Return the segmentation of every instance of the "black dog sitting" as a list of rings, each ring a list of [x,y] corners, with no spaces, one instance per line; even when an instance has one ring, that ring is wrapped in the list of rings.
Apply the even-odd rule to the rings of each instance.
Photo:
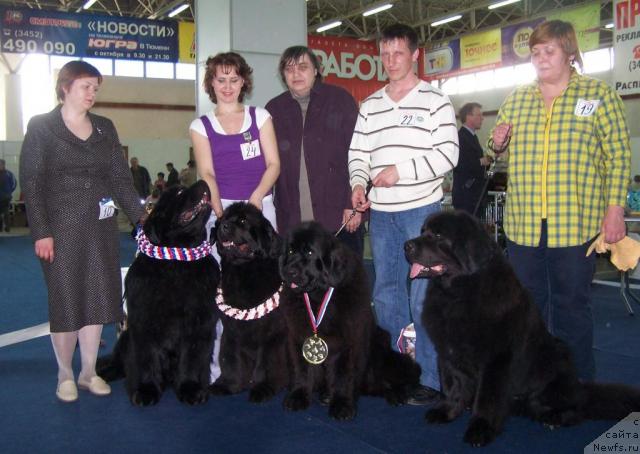
[[[137,238],[139,253],[131,266],[125,279],[125,295],[128,311],[128,327],[119,338],[112,355],[98,360],[98,374],[109,382],[126,375],[126,386],[131,402],[136,405],[150,405],[158,402],[165,387],[173,386],[177,396],[183,403],[194,404],[205,402],[208,396],[209,371],[216,320],[213,304],[219,280],[219,267],[206,240],[205,225],[211,211],[209,189],[205,181],[199,181],[189,188],[173,187],[164,192]]]
[[[640,392],[630,387],[579,382],[566,344],[550,334],[546,329],[538,309],[520,283],[499,248],[476,219],[463,211],[435,214],[426,220],[420,237],[405,243],[406,258],[412,263],[411,277],[430,277],[423,313],[423,322],[438,354],[440,377],[444,399],[425,414],[429,423],[444,423],[454,420],[467,408],[471,408],[472,416],[464,437],[465,441],[475,446],[484,445],[492,441],[501,430],[508,414],[521,414],[550,425],[573,425],[584,419],[621,419],[631,412],[640,410]]]
[[[406,402],[412,389],[419,385],[420,367],[408,356],[392,351],[390,347],[390,335],[375,324],[367,275],[361,259],[317,223],[304,223],[289,235],[280,265],[281,275],[285,283],[281,300],[288,328],[287,339],[289,363],[293,369],[293,382],[283,404],[287,410],[303,410],[310,405],[312,392],[319,391],[322,401],[329,402],[329,416],[338,419],[352,419],[356,414],[359,394],[384,396],[390,404],[397,405]]]
[[[216,222],[217,247],[221,258],[222,276],[216,304],[222,313],[223,330],[219,356],[221,375],[210,387],[211,394],[230,394],[249,390],[249,401],[262,402],[271,398],[287,384],[289,375],[285,357],[285,344],[286,330],[282,313],[279,307],[281,281],[278,270],[278,259],[281,246],[281,240],[269,222],[255,206],[244,203],[236,203],[226,208],[221,219]]]

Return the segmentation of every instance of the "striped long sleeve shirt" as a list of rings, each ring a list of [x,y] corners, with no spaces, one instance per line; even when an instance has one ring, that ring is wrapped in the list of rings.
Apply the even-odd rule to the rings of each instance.
[[[349,169],[351,186],[361,185],[364,189],[367,182],[388,166],[395,165],[401,179],[391,188],[374,187],[369,196],[374,210],[390,212],[402,211],[428,205],[441,199],[444,175],[456,166],[458,158],[458,135],[454,109],[447,95],[421,80],[401,101],[395,102],[388,97],[384,87],[362,102],[349,152]]]
[[[597,235],[607,206],[612,205],[624,206],[630,170],[630,145],[623,104],[616,92],[603,81],[574,73],[565,92],[555,100],[548,112],[536,82],[518,88],[503,102],[495,124],[513,123],[512,138],[509,147],[509,178],[504,229],[509,239],[520,245],[535,246],[539,245],[541,219],[547,219],[548,247],[565,247],[581,245]]]

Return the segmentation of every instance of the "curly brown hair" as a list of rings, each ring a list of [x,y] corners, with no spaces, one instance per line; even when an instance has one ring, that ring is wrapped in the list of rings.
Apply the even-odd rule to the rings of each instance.
[[[206,69],[203,83],[205,92],[208,94],[211,101],[217,104],[217,98],[213,89],[212,82],[216,74],[217,68],[220,68],[226,73],[233,69],[243,79],[244,83],[241,89],[238,101],[243,102],[245,94],[250,94],[253,85],[252,76],[253,69],[247,63],[243,57],[237,53],[233,52],[227,52],[225,53],[219,53],[213,57],[208,58],[205,65]]]

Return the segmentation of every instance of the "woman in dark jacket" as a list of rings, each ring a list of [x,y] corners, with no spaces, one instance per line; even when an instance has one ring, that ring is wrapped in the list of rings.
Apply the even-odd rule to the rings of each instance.
[[[58,383],[56,394],[60,400],[67,402],[75,401],[78,396],[72,365],[75,346],[79,342],[82,367],[78,379],[78,386],[97,395],[108,395],[111,389],[94,371],[103,324],[122,319],[121,300],[121,282],[119,266],[119,240],[115,204],[122,208],[132,222],[138,222],[144,212],[137,194],[113,123],[106,118],[89,113],[103,78],[97,69],[86,62],[71,61],[60,70],[56,86],[56,93],[61,103],[52,112],[34,117],[29,123],[20,158],[20,174],[32,238],[35,242],[35,253],[41,260],[48,291],[49,317],[52,343],[58,364]]]

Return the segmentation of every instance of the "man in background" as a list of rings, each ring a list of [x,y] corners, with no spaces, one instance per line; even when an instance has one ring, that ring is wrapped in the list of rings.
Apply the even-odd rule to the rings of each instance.
[[[462,124],[458,132],[459,142],[459,156],[458,163],[453,172],[452,201],[454,208],[466,211],[477,216],[480,211],[473,213],[479,200],[484,198],[486,168],[491,164],[492,159],[485,155],[476,133],[482,127],[483,119],[482,106],[476,102],[471,102],[462,106],[459,112],[460,120]]]
[[[179,175],[172,162],[167,162],[166,166],[168,173],[166,187],[168,188],[172,186],[180,184],[179,183]]]
[[[139,165],[138,157],[132,157],[130,160],[132,174],[134,182],[134,186],[139,195],[141,199],[145,200],[150,194],[151,186],[151,179],[149,173],[145,167]]]

